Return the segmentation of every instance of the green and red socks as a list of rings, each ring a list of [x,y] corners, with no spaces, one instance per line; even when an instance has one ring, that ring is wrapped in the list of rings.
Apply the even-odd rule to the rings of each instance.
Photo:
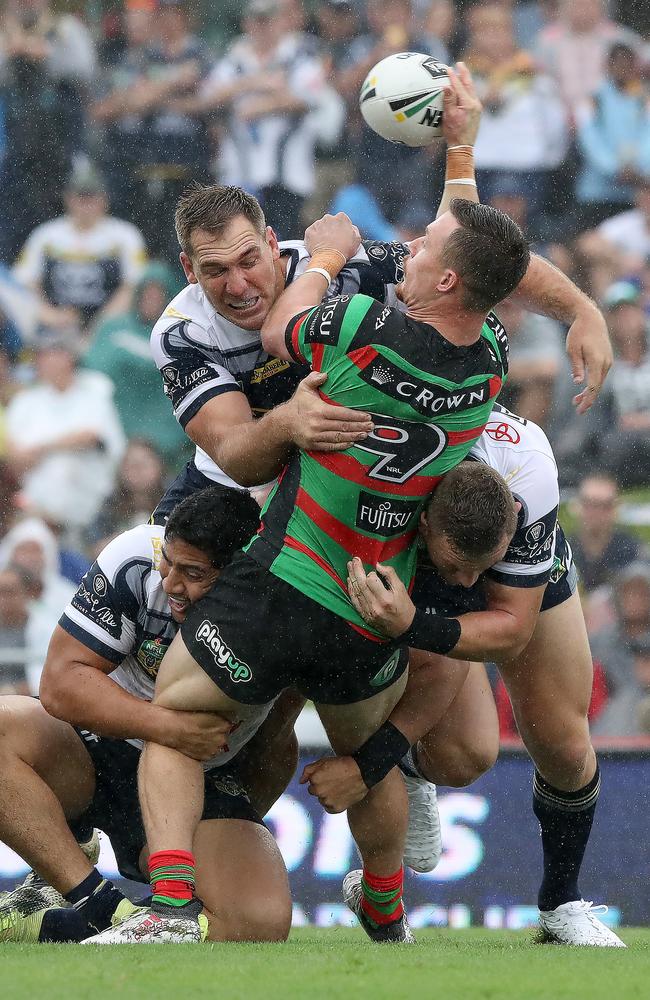
[[[166,850],[152,853],[149,858],[149,866],[150,880],[153,894],[152,903],[166,906],[179,907],[185,906],[193,900],[195,888],[195,861],[194,856],[191,852],[175,850]]]
[[[375,927],[392,923],[398,920],[405,914],[402,900],[404,875],[402,866],[397,872],[389,876],[376,876],[370,873],[364,868],[361,882],[362,890],[361,908],[365,918]]]

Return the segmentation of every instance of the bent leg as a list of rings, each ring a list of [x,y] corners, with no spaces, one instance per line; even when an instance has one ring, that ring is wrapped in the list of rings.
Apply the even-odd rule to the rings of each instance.
[[[348,809],[348,822],[366,868],[378,876],[391,875],[401,867],[408,819],[408,809],[406,791],[403,780],[397,769],[393,768],[385,778],[373,787],[362,801]],[[407,670],[396,683],[371,698],[348,705],[315,705],[334,750],[339,755],[349,755],[358,749],[387,720],[406,688]]]
[[[540,614],[531,641],[519,657],[498,665],[510,696],[520,734],[540,774],[553,787],[567,791],[575,791],[585,786],[595,776],[596,760],[590,738],[587,714],[592,692],[593,667],[587,634],[579,597],[576,593],[563,603]]]
[[[497,758],[499,750],[499,734],[497,713],[488,677],[483,663],[468,663],[468,672],[464,683],[440,720],[417,744],[417,763],[424,776],[434,783],[454,787],[463,787],[470,784],[492,767]],[[429,686],[429,697],[437,699],[435,672]]]
[[[599,770],[590,739],[587,715],[592,685],[592,661],[579,596],[575,594],[563,603],[541,613],[530,644],[518,659],[499,666],[512,701],[514,713],[524,742],[536,766],[533,789],[533,809],[540,823],[544,858],[544,877],[539,891],[538,904],[541,911],[552,911],[563,904],[580,900],[578,877],[591,829],[600,786]]]
[[[5,696],[0,701],[0,840],[7,844],[51,885],[64,895],[79,884],[94,868],[80,849],[65,820],[80,817],[92,800],[95,782],[94,768],[81,740],[70,725],[52,718],[34,698],[20,696]]]
[[[295,772],[298,761],[298,744],[293,727],[305,703],[303,696],[293,689],[288,689],[280,695],[260,729],[237,755],[237,762],[242,781],[259,814],[264,817],[271,807],[285,790]]]

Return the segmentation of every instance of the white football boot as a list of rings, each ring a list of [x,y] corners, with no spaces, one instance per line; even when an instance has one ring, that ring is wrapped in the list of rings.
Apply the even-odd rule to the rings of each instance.
[[[595,947],[609,947],[626,948],[624,942],[597,917],[596,912],[606,913],[608,908],[604,905],[594,907],[591,901],[577,900],[565,903],[550,911],[540,911],[539,923],[546,940],[558,943],[576,946]]]
[[[398,765],[402,775],[408,792],[409,817],[403,859],[406,866],[419,873],[425,873],[433,871],[439,862],[442,852],[442,844],[440,818],[438,809],[436,785],[421,776],[410,750]]]
[[[1,901],[2,906],[20,908],[24,901],[31,906],[35,898],[35,893],[39,894],[44,908],[52,907],[59,908],[69,908],[70,904],[55,888],[51,886],[32,869],[27,874],[23,881],[4,897]],[[79,845],[81,849],[93,866],[98,862],[100,851],[99,831],[94,829],[91,839],[87,842]]]
[[[208,920],[201,911],[202,907],[200,900],[196,900],[174,912],[172,907],[160,908],[162,913],[149,907],[136,907],[127,900],[123,900],[118,906],[112,919],[112,926],[106,930],[81,942],[84,945],[193,943],[205,941],[208,931]]]

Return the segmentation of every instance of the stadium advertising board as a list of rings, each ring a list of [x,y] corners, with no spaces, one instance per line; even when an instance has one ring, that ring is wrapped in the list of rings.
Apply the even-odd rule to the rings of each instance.
[[[541,869],[541,846],[539,832],[531,807],[531,764],[522,754],[503,753],[496,767],[466,790],[441,789],[440,805],[445,851],[437,869],[429,875],[409,875],[406,896],[412,926],[486,927],[516,929],[536,923],[536,895]],[[603,919],[611,925],[650,925],[650,898],[647,892],[650,759],[629,753],[602,759],[603,785],[593,833],[585,861],[581,886],[585,898],[611,907]],[[358,867],[357,856],[344,815],[327,815],[295,780],[273,809],[268,821],[277,838],[290,873],[295,904],[294,923],[327,926],[354,922],[340,898],[341,879],[350,868]],[[6,888],[23,874],[26,866],[6,847],[0,844],[0,888]],[[114,857],[105,837],[100,867],[108,876],[115,875]],[[323,752],[303,755],[300,767]]]

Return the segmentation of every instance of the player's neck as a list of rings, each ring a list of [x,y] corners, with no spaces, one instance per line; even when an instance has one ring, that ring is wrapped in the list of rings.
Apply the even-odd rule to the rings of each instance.
[[[430,308],[420,309],[416,307],[408,309],[407,315],[412,319],[432,326],[448,341],[458,347],[469,346],[479,340],[485,318],[483,314],[442,307],[434,309]]]

